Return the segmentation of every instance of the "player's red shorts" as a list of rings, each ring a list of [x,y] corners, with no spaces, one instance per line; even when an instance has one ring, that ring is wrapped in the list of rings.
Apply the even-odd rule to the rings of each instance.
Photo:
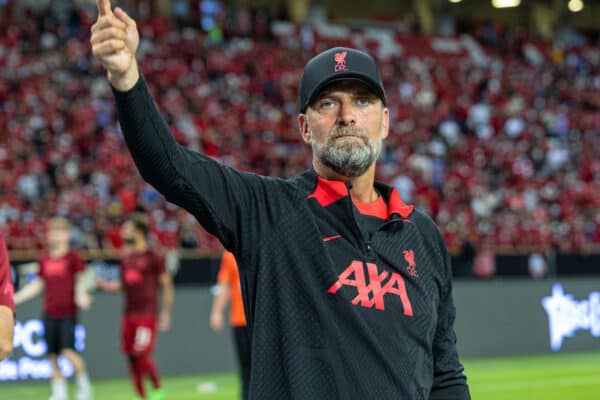
[[[149,354],[153,351],[156,339],[156,334],[157,318],[154,316],[147,316],[125,315],[122,320],[122,350],[125,354],[140,355],[144,355]]]

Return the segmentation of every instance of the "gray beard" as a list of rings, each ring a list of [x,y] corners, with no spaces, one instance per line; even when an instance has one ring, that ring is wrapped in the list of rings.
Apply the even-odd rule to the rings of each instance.
[[[382,143],[381,139],[373,143],[369,139],[366,133],[361,128],[355,127],[336,127],[328,138],[326,143],[321,144],[313,140],[311,141],[314,157],[321,163],[340,175],[352,178],[360,176],[366,172],[379,156],[381,151]],[[352,135],[360,137],[364,144],[360,144],[357,140],[338,140],[339,136]]]

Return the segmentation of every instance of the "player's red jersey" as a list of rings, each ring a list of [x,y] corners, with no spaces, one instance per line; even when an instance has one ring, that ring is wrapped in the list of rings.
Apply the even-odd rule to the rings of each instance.
[[[45,281],[44,300],[44,311],[46,315],[55,318],[59,318],[76,315],[77,309],[75,302],[75,277],[77,273],[83,271],[85,267],[83,260],[76,251],[70,250],[67,254],[59,258],[52,258],[48,255],[43,256],[39,262],[40,266],[39,275]]]
[[[14,313],[14,299],[13,301],[14,290],[11,278],[10,271],[10,264],[6,247],[4,239],[2,234],[0,232],[0,304],[9,307]]]
[[[166,271],[164,257],[151,250],[141,254],[131,254],[123,258],[121,262],[121,269],[123,286],[125,294],[125,315],[137,315],[156,316],[158,312],[158,304],[159,276]]]

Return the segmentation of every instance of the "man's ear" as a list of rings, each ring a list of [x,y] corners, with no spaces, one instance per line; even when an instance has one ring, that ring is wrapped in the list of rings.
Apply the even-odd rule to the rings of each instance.
[[[382,139],[384,139],[388,137],[390,120],[389,109],[385,106],[383,110],[382,127]]]
[[[306,114],[302,113],[298,114],[298,124],[300,132],[302,138],[305,143],[310,144],[311,142],[311,135],[308,123],[308,119]]]

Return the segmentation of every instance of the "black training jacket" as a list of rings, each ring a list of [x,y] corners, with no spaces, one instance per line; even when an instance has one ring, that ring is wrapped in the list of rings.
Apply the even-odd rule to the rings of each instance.
[[[225,247],[234,253],[239,264],[243,296],[251,338],[251,370],[250,399],[271,400],[293,399],[462,400],[470,398],[465,376],[457,355],[453,325],[455,317],[451,284],[451,267],[446,247],[434,223],[424,214],[403,203],[396,191],[385,185],[376,184],[376,188],[389,205],[390,215],[373,234],[365,236],[357,223],[356,211],[344,183],[322,179],[312,170],[288,179],[266,177],[235,170],[177,144],[150,97],[145,80],[141,78],[128,92],[114,91],[120,123],[128,146],[142,177],[171,201],[194,215],[205,229],[219,238]]]

